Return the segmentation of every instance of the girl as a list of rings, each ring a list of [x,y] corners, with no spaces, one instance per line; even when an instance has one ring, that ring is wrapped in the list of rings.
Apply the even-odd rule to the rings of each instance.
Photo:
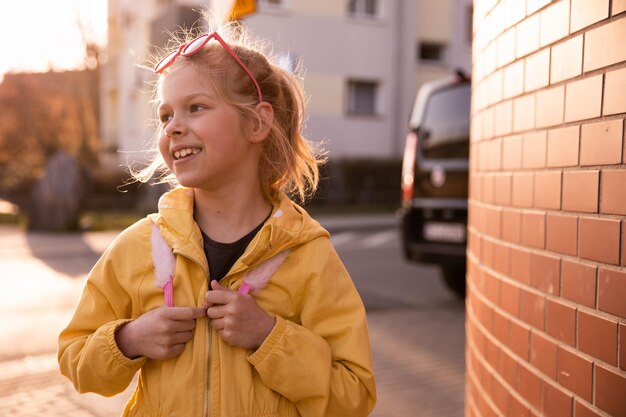
[[[95,392],[109,396],[123,391],[139,370],[138,386],[124,411],[124,416],[260,416],[366,416],[375,404],[375,387],[364,306],[351,280],[333,248],[328,233],[285,193],[304,198],[314,192],[318,179],[317,160],[301,132],[303,116],[303,95],[296,79],[246,43],[240,28],[227,27],[182,43],[153,68],[160,76],[156,87],[159,118],[158,157],[143,175],[144,180],[162,167],[179,185],[161,197],[158,211],[120,233],[90,273],[82,297],[69,326],[60,334],[58,357],[61,369],[80,392]],[[165,257],[176,255],[168,292],[172,302],[164,303],[164,289],[155,284],[155,265],[164,259],[153,254],[153,228],[167,243]],[[270,280],[248,293],[243,279],[256,273]],[[268,272],[267,259],[275,260]]]

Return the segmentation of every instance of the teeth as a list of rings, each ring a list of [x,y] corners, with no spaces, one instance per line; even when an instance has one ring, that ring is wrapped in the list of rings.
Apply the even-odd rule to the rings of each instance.
[[[179,150],[178,150],[173,153],[174,158],[177,159],[183,158],[189,155],[196,155],[200,150],[196,148],[187,148]]]

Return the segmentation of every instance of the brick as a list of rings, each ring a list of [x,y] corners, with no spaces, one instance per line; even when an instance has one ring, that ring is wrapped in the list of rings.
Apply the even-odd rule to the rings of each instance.
[[[494,329],[493,334],[500,342],[504,344],[508,342],[509,336],[509,319],[497,311],[494,311]],[[503,352],[501,352],[499,357],[503,357]],[[499,363],[498,365],[498,371],[499,369]]]
[[[511,396],[510,400],[508,413],[507,416],[510,417],[530,417],[530,409],[526,405],[521,402],[515,397]]]
[[[616,164],[620,163],[622,159],[623,120],[619,119],[583,125],[581,129],[581,138],[580,165],[593,165]]]
[[[516,133],[534,128],[535,114],[535,94],[527,94],[513,100],[513,129]]]
[[[621,245],[622,249],[621,256],[621,265],[624,266],[626,265],[626,222],[622,222],[622,238]]]
[[[608,115],[626,112],[626,97],[623,93],[626,89],[626,68],[605,73],[603,112],[604,115]]]
[[[579,256],[583,258],[616,265],[620,264],[619,263],[620,225],[619,220],[581,217],[579,221]]]
[[[517,23],[521,20],[525,18],[526,14],[526,7],[525,2],[521,2],[517,0],[504,0],[504,11],[503,9],[505,27],[510,27]]]
[[[546,164],[547,142],[547,132],[544,131],[529,133],[523,136],[523,149],[522,164],[523,168],[543,168]]]
[[[612,5],[612,15],[615,15],[623,12],[626,11],[626,0],[613,0]]]
[[[595,170],[587,171],[574,171],[564,172],[563,179],[563,196],[562,209],[568,211],[579,211],[593,213],[598,211],[599,181],[599,171]]]
[[[626,294],[626,273],[618,271],[604,269],[600,269],[598,280],[598,307],[599,309],[618,316],[626,318],[626,302],[624,302],[624,294]]]
[[[513,125],[513,103],[510,99],[499,104],[494,107],[495,121],[494,130],[495,128],[495,134],[499,136],[504,135],[511,133]]]
[[[510,327],[509,342],[508,346],[513,352],[527,362],[529,360],[530,334],[530,328],[524,325],[512,320],[510,323]]]
[[[507,170],[515,170],[521,168],[522,158],[522,136],[512,136],[503,138],[502,143],[502,169]]]
[[[502,67],[515,60],[515,56],[516,34],[515,29],[510,29],[501,34],[497,39],[497,63],[498,67]]]
[[[519,243],[521,239],[521,212],[516,210],[506,210],[506,209],[502,211],[502,239],[509,242],[514,243]]]
[[[543,416],[548,417],[571,417],[573,408],[573,397],[565,392],[559,387],[550,383],[543,383]]]
[[[492,208],[490,207],[485,209],[487,218],[485,233],[495,238],[499,238],[501,234],[501,214],[500,216],[501,209],[497,208]]]
[[[542,393],[542,381],[540,377],[524,366],[518,366],[518,385],[517,389],[518,393],[536,409],[541,409]]]
[[[561,205],[561,171],[554,171],[550,172],[539,172],[535,174],[534,195],[534,206],[537,208],[552,209],[560,209]]]
[[[532,91],[544,87],[548,85],[550,80],[550,49],[546,48],[529,56],[525,59],[525,77],[524,86],[526,92]]]
[[[578,311],[578,349],[594,357],[614,366],[617,366],[617,341],[618,331],[617,322],[603,318],[597,315],[587,313],[583,311]]]
[[[490,174],[486,174],[488,175],[483,175],[483,197],[482,201],[488,203],[492,203],[495,201],[495,197],[494,192],[495,194],[494,176]],[[486,221],[481,223],[483,226],[481,229],[482,231],[486,230]]]
[[[592,400],[592,362],[586,359],[569,350],[559,347],[558,352],[558,382],[563,386],[589,402]]]
[[[521,295],[520,288],[513,284],[501,280],[501,290],[500,307],[505,311],[515,317],[519,317]]]
[[[551,0],[527,0],[527,14],[530,15],[534,13],[542,8],[547,5],[551,3]]]
[[[500,273],[505,275],[509,275],[510,265],[510,247],[499,243],[494,245],[494,257],[493,266],[494,270]]]
[[[557,295],[560,293],[560,258],[550,256],[537,253],[534,253],[532,259],[532,283],[533,287],[550,294]]]
[[[518,207],[533,207],[534,174],[530,173],[519,173],[513,174],[512,183],[512,205]]]
[[[585,405],[577,401],[575,403],[575,416],[578,417],[603,417],[599,414],[595,411],[589,408]]]
[[[486,279],[486,290],[484,294],[488,299],[490,301],[495,305],[499,305],[500,293],[500,286],[501,280],[489,273],[486,273],[485,277]]]
[[[562,254],[570,255],[574,256],[577,255],[578,222],[578,218],[574,216],[567,216],[549,213],[547,216],[546,225],[546,245],[548,250]]]
[[[596,76],[572,82],[566,85],[565,117],[565,121],[568,122],[592,118],[600,116],[601,112],[602,88],[602,75]]]
[[[532,257],[531,252],[522,249],[512,248],[511,251],[511,277],[520,282],[525,284],[530,285],[531,281],[532,266]]]
[[[495,203],[502,206],[506,206],[510,205],[512,196],[512,174],[498,174],[494,176]]]
[[[521,22],[516,27],[516,57],[519,58],[529,54],[535,51],[539,48],[540,22],[540,14],[528,18]]]
[[[517,376],[517,362],[510,355],[503,351],[501,352],[500,363],[498,369],[499,373],[502,377],[510,386],[514,386],[516,382]]]
[[[507,413],[509,404],[511,395],[504,385],[498,380],[494,378],[492,382],[492,388],[491,399],[501,413]]]
[[[490,107],[482,112],[483,118],[482,125],[481,140],[493,138],[494,134],[495,124],[494,117],[495,111],[493,107]]]
[[[626,416],[626,401],[623,400],[626,398],[626,377],[617,374],[597,364],[595,370],[596,377],[595,400],[596,406],[613,416],[618,417]]]
[[[546,332],[552,337],[573,347],[576,345],[576,308],[556,300],[548,299],[546,306]]]
[[[503,77],[502,70],[498,70],[490,75],[487,81],[488,88],[487,89],[487,101],[489,105],[502,101],[503,91]]]
[[[603,213],[612,214],[618,214],[622,215],[626,214],[626,192],[626,170],[606,170],[602,172],[601,181],[601,186],[602,194],[600,211]]]
[[[524,289],[521,289],[521,305],[520,318],[531,326],[542,331],[544,329],[545,315],[545,297]]]
[[[609,7],[609,0],[571,0],[571,11],[570,32],[575,32],[593,24],[608,17]]]
[[[565,127],[567,128],[552,129],[548,131],[547,146],[547,167],[561,167],[574,166],[578,165],[579,157],[579,142],[580,130],[579,126]],[[538,95],[538,103],[539,101],[539,93]]]
[[[575,77],[582,73],[582,62],[583,40],[583,36],[579,35],[564,42],[557,44],[552,47],[550,82],[555,83]]]
[[[576,303],[584,305],[591,308],[595,308],[596,290],[596,278],[597,268],[594,266],[582,264],[564,259],[562,262],[561,276],[562,292],[562,296],[567,299]]]
[[[559,86],[557,87],[540,91],[536,93],[536,127],[544,127],[557,125],[563,123],[564,118],[565,88],[564,86]]]
[[[626,61],[626,43],[622,42],[615,42],[616,39],[626,39],[626,18],[621,18],[610,23],[600,26],[585,33],[584,62],[583,67],[585,72],[600,68],[621,62]],[[611,48],[606,46],[611,44]]]
[[[619,323],[619,338],[620,342],[619,347],[619,367],[626,371],[626,323]]]
[[[545,246],[545,213],[527,212],[522,214],[522,244],[536,248],[541,248],[542,250]]]
[[[569,34],[569,1],[557,1],[559,2],[554,2],[547,8],[541,12],[540,23],[540,47],[550,44],[563,38]]]
[[[524,60],[519,60],[509,65],[503,69],[503,98],[506,99],[522,94],[524,89]]]

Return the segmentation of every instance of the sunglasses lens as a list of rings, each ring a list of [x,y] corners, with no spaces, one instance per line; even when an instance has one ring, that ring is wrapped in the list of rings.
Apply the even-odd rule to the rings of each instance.
[[[194,54],[198,52],[208,41],[210,34],[205,34],[198,37],[192,41],[182,50],[181,55],[185,56],[189,56]]]
[[[174,60],[177,56],[178,55],[178,51],[173,51],[167,55],[154,67],[154,71],[155,73],[159,73],[169,66]]]

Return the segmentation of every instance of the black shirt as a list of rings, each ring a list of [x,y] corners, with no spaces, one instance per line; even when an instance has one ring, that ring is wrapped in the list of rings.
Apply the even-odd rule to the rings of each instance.
[[[265,222],[269,218],[269,214],[268,217],[250,232],[235,242],[229,243],[218,242],[210,238],[202,231],[204,251],[208,261],[211,280],[219,280],[225,276],[233,265],[243,254],[248,245],[261,228]]]

